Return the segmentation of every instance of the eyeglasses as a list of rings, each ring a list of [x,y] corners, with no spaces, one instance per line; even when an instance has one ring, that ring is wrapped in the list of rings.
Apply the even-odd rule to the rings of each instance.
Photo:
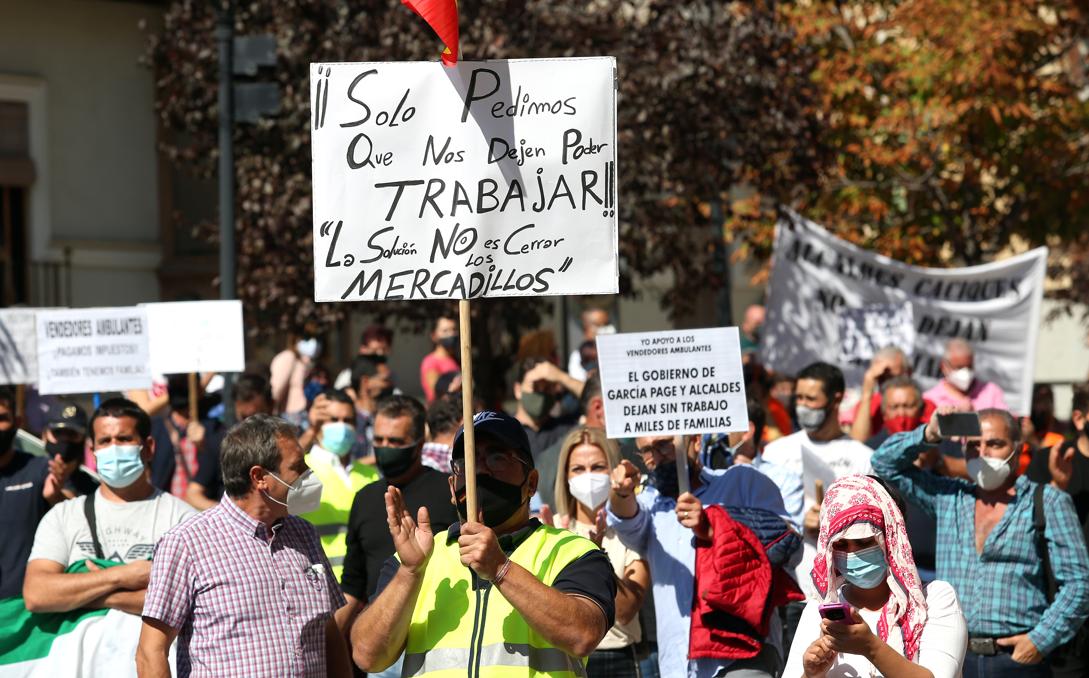
[[[659,440],[638,449],[639,454],[644,458],[648,458],[655,453],[664,456],[676,450],[675,442],[671,439]]]
[[[484,462],[480,465],[491,474],[500,475],[510,472],[514,468],[519,465],[528,467],[528,463],[513,453],[502,451],[491,451],[478,456],[478,462]],[[465,458],[451,460],[451,468],[454,476],[465,476]]]

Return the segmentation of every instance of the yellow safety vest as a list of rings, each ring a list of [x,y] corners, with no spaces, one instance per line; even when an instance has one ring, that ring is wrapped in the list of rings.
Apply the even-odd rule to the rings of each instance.
[[[408,633],[402,674],[404,678],[423,676],[439,678],[463,678],[467,674],[472,678],[520,678],[532,676],[553,676],[569,678],[585,675],[585,658],[574,657],[555,647],[534,631],[499,591],[486,582],[480,590],[473,591],[471,570],[461,563],[457,540],[446,543],[444,534],[440,534],[426,569]],[[568,531],[541,525],[522,542],[510,556],[511,561],[530,571],[544,584],[551,585],[566,566],[598,547],[592,542]]]
[[[318,509],[302,516],[314,525],[320,537],[324,551],[332,566],[335,578],[340,582],[346,550],[346,538],[349,515],[356,493],[365,486],[379,479],[379,473],[375,467],[357,462],[353,462],[349,469],[351,488],[346,487],[340,473],[328,463],[314,461],[312,455],[306,454],[305,461],[323,485],[321,503]]]

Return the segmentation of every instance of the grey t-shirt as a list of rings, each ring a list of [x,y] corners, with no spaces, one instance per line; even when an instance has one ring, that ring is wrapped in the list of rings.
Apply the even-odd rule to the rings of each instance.
[[[173,527],[198,513],[191,506],[168,494],[156,490],[148,499],[129,502],[115,502],[104,499],[99,490],[94,493],[97,533],[106,559],[124,563],[150,559],[159,538]],[[45,559],[67,566],[84,559],[94,557],[93,543],[84,512],[84,503],[89,497],[81,496],[63,502],[53,507],[42,519],[38,526],[28,560]]]

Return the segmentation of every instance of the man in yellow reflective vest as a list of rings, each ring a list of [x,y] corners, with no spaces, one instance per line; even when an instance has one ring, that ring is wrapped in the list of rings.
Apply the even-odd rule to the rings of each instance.
[[[585,661],[614,622],[616,582],[607,556],[589,540],[530,518],[529,503],[538,481],[527,437],[519,421],[505,414],[485,410],[474,417],[479,515],[466,522],[465,505],[464,447],[461,430],[453,442],[450,492],[462,520],[444,533],[433,535],[428,510],[422,507],[413,521],[396,486],[385,494],[388,525],[398,554],[383,567],[377,597],[358,617],[350,632],[354,661],[369,672],[385,670],[404,652],[403,676],[461,677],[500,678],[536,675],[585,676]]]
[[[353,400],[342,390],[328,389],[322,393],[324,404],[311,418],[311,426],[315,431],[315,443],[304,459],[323,486],[319,509],[301,516],[315,526],[327,557],[332,565],[335,578],[340,581],[346,549],[346,537],[349,515],[356,492],[380,477],[375,467],[351,460],[351,448],[356,438],[355,429],[356,414]]]

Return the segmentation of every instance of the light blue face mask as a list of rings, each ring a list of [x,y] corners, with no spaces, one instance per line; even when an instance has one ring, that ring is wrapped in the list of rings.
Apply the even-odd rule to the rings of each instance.
[[[120,489],[128,487],[138,480],[144,469],[144,464],[140,456],[142,445],[113,445],[95,451],[97,473],[108,487]]]
[[[323,425],[321,431],[321,446],[328,451],[338,455],[342,455],[347,454],[355,441],[355,431],[353,427],[343,422],[330,422]]]
[[[872,589],[878,587],[886,578],[888,567],[884,549],[878,544],[855,552],[833,551],[833,560],[835,568],[842,574],[848,583],[860,589]]]

